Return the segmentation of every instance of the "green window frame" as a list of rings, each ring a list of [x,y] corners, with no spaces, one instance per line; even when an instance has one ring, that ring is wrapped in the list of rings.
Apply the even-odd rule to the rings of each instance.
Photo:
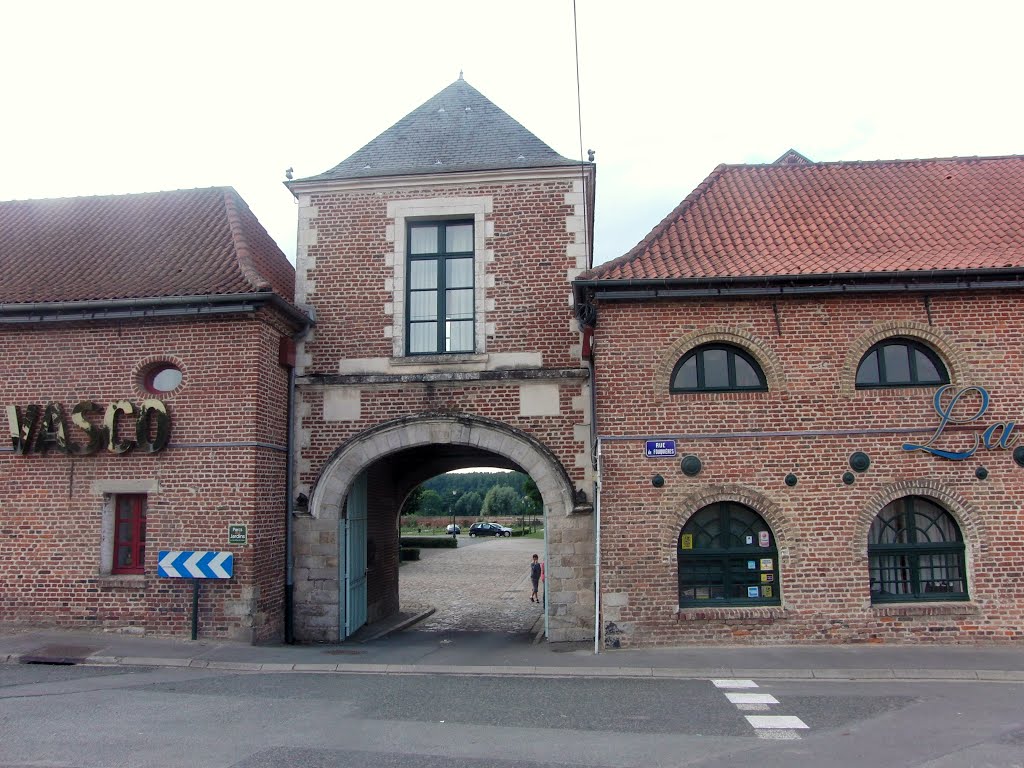
[[[407,227],[408,263],[406,290],[406,348],[408,356],[471,353],[475,351],[474,220],[411,221]]]
[[[949,374],[942,361],[933,349],[916,340],[902,337],[891,337],[878,342],[867,351],[858,365],[855,382],[856,389],[873,389],[930,386],[949,384]]]
[[[670,393],[679,393],[747,391],[768,391],[768,386],[763,370],[754,358],[742,349],[729,344],[714,343],[699,346],[686,353],[675,366],[671,379]]]
[[[677,542],[679,597],[680,607],[705,607],[722,605],[755,606],[781,604],[778,554],[774,534],[761,516],[750,508],[736,502],[724,501],[707,506],[694,513],[681,530]]]
[[[908,496],[896,500],[885,506],[873,520],[868,537],[869,577],[872,603],[961,600],[969,600],[965,562],[965,548],[960,528],[950,513],[931,500],[917,496]]]

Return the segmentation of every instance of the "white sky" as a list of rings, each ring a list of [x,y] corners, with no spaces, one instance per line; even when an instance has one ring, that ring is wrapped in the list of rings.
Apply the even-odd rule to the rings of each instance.
[[[95,2],[11,2],[0,9],[0,199],[93,195],[219,185],[234,185],[290,258],[295,252],[296,212],[291,194],[280,184],[289,165],[299,177],[321,172],[336,164],[452,81],[463,68],[467,81],[564,156],[580,158],[572,0],[329,2]],[[1021,34],[1024,24],[1024,2],[960,2],[681,2],[578,0],[578,16],[583,148],[597,150],[596,262],[605,261],[629,250],[719,163],[770,162],[791,147],[818,161],[1013,154],[1024,153]]]

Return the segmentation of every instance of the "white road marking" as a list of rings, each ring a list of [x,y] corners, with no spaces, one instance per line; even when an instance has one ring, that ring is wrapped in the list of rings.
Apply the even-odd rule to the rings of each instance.
[[[724,694],[730,702],[734,704],[776,704],[780,702],[771,694],[755,693],[746,693],[728,692]]]
[[[769,740],[800,740],[801,736],[794,730],[790,729],[756,729],[755,733],[758,738]]]
[[[758,686],[753,680],[735,679],[712,679],[711,682],[717,688],[757,688]]]
[[[746,718],[752,727],[756,729],[807,729],[808,727],[799,717],[782,715],[778,716],[751,715],[747,715]]]

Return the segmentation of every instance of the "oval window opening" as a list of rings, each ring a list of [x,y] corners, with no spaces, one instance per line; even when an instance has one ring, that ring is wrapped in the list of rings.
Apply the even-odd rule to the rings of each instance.
[[[182,383],[182,373],[176,366],[169,364],[161,364],[151,369],[147,374],[144,381],[146,389],[150,392],[156,394],[162,394],[170,392],[177,388]]]

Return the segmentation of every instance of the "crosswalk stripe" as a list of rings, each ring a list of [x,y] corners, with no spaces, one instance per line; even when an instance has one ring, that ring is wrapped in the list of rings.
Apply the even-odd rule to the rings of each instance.
[[[758,738],[769,740],[800,740],[801,736],[794,730],[790,729],[755,729],[755,733]]]
[[[758,686],[753,680],[743,679],[712,679],[711,682],[717,688],[757,688]]]
[[[807,729],[808,727],[799,717],[782,715],[745,715],[748,722],[756,729]]]
[[[734,704],[775,704],[779,703],[777,699],[770,694],[758,693],[725,692],[725,695],[730,702]]]

